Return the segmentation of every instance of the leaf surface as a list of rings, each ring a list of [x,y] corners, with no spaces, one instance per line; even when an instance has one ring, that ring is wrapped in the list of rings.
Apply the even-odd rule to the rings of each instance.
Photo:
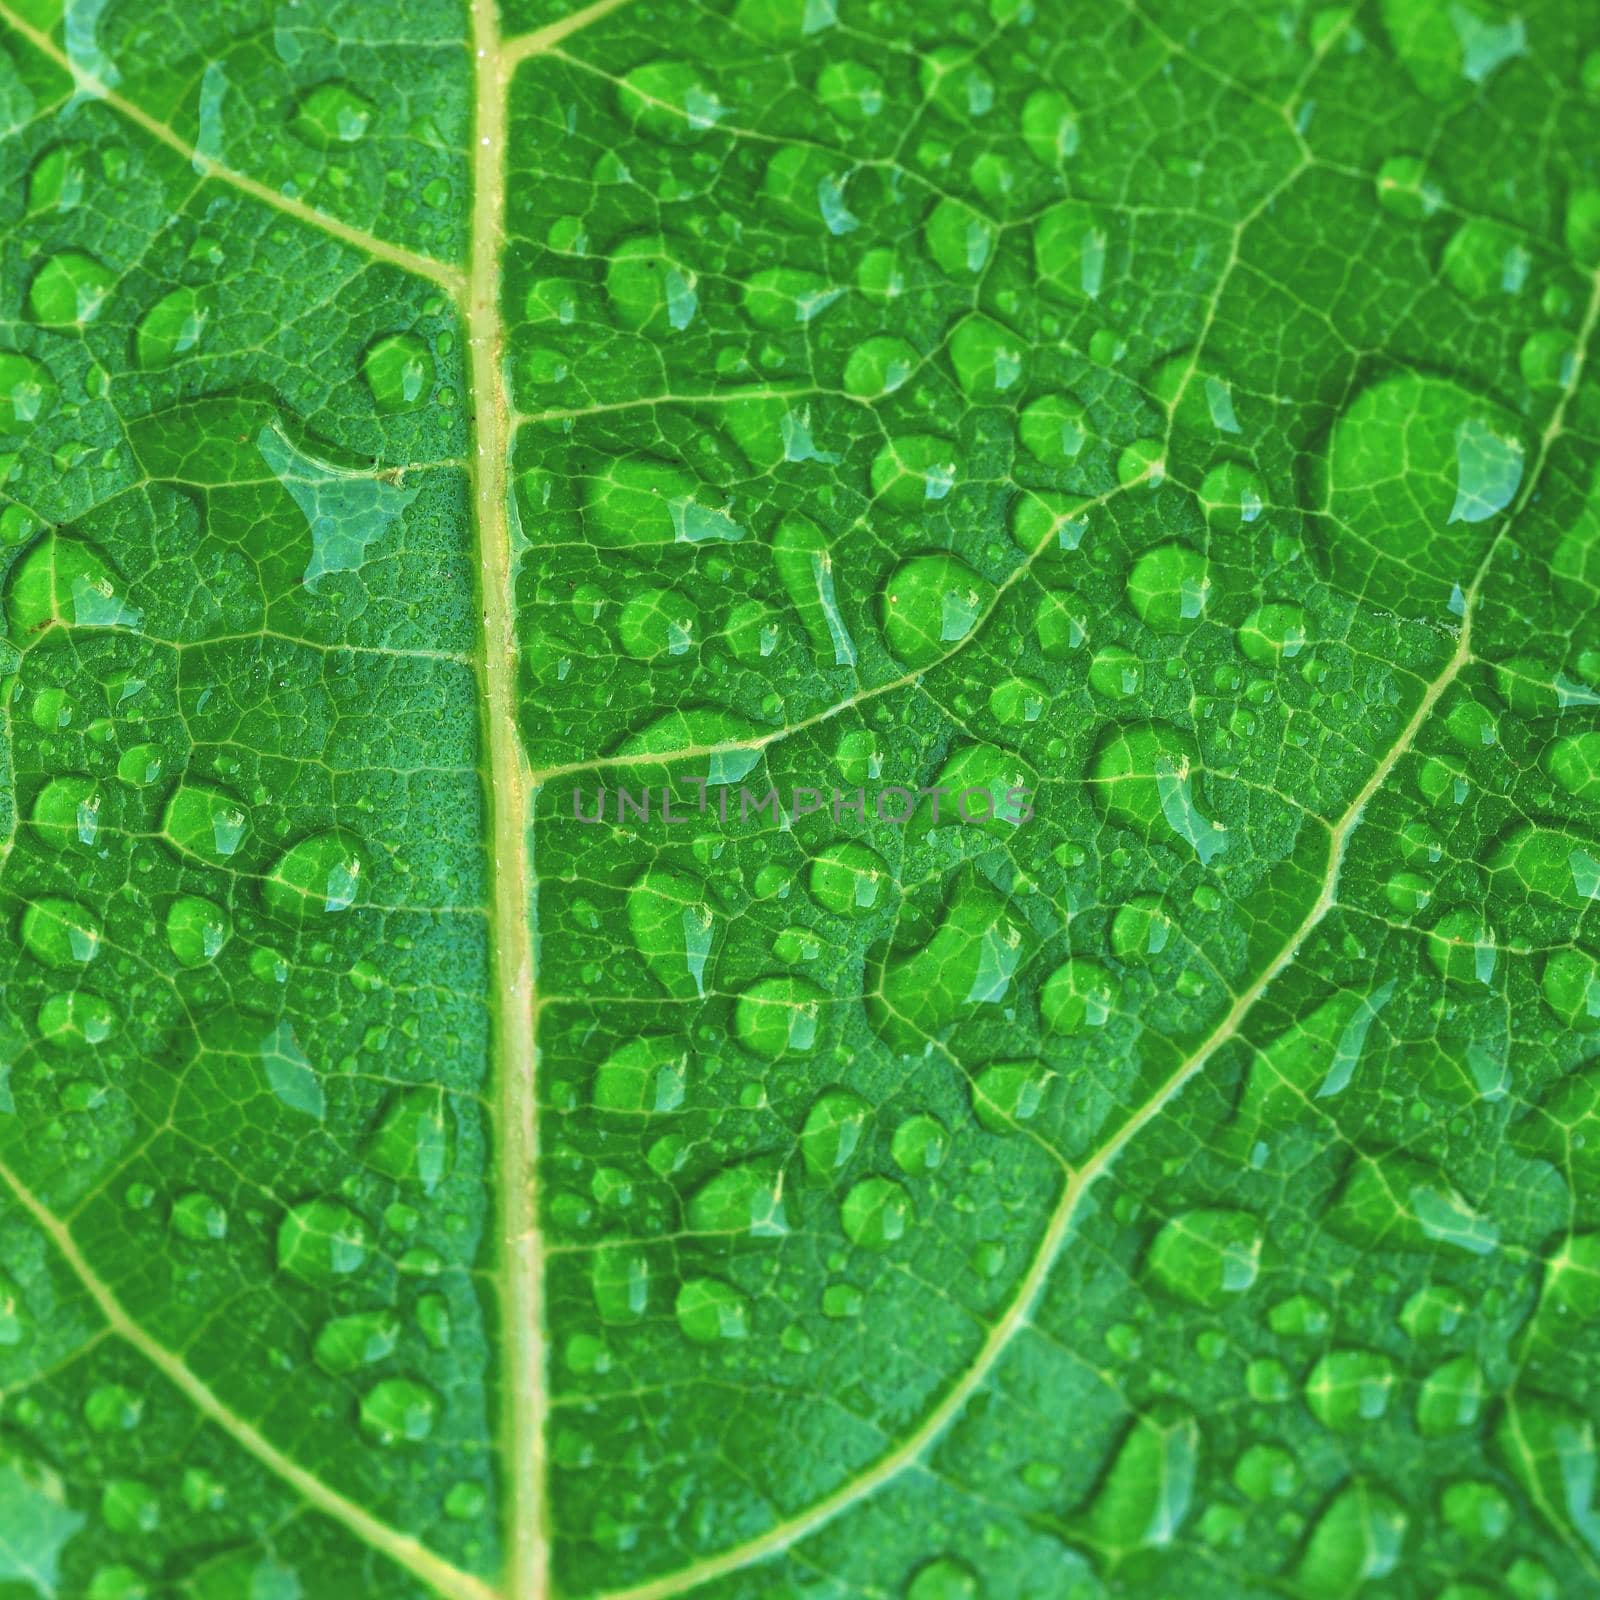
[[[1594,1398],[1600,899],[1600,405],[1587,365],[1600,305],[1600,37],[1589,7],[1396,0],[1359,8],[660,2],[172,6],[0,3],[6,226],[0,275],[0,675],[0,1595],[322,1597],[1218,1596],[1544,1600],[1600,1587]]]

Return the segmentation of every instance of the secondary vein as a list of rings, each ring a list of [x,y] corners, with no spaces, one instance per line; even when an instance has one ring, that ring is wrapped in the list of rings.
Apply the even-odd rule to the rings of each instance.
[[[28,23],[9,5],[0,2],[0,20],[71,75],[79,90],[101,101],[184,158],[200,176],[217,180],[370,256],[437,283],[458,298],[464,290],[465,278],[459,269],[437,259],[390,242],[324,212],[201,153],[164,122],[71,62],[64,49],[46,32]]]
[[[355,1536],[451,1600],[494,1600],[494,1590],[485,1582],[450,1563],[410,1535],[393,1528],[325,1483],[272,1444],[255,1426],[231,1410],[177,1355],[165,1349],[131,1316],[81,1252],[65,1223],[5,1165],[0,1163],[0,1178],[59,1252],[97,1306],[110,1329],[167,1378],[195,1408],[295,1490],[306,1504],[342,1525]]]

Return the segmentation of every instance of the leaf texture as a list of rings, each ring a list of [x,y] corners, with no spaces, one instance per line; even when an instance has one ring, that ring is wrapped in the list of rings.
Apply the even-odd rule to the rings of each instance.
[[[839,1597],[1538,1600],[1600,1592],[1594,1333],[1600,1310],[1600,776],[1600,398],[1588,366],[1600,307],[1600,26],[1588,4],[1397,0],[1353,7],[868,0],[402,0],[401,4],[0,0],[5,232],[0,249],[0,1595],[219,1600]]]

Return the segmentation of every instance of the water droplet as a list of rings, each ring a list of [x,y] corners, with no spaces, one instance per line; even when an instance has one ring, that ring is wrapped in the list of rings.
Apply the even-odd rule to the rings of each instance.
[[[221,952],[231,933],[228,914],[214,902],[198,896],[183,896],[174,901],[166,918],[166,936],[170,950],[181,966],[193,969],[211,962]]]
[[[1334,424],[1327,457],[1328,555],[1335,577],[1344,587],[1372,603],[1411,614],[1439,614],[1471,580],[1493,533],[1485,524],[1511,503],[1523,475],[1524,451],[1513,418],[1449,380],[1408,374],[1387,378],[1363,391]]]
[[[313,1356],[318,1366],[330,1375],[338,1377],[385,1359],[392,1354],[399,1340],[401,1328],[400,1319],[391,1311],[381,1310],[338,1317],[324,1324],[314,1341]]]
[[[85,188],[85,146],[74,143],[54,145],[38,158],[29,173],[27,213],[30,218],[56,208],[64,211],[74,209],[82,200]]]
[[[910,1195],[897,1181],[882,1177],[870,1177],[859,1182],[850,1189],[841,1207],[841,1221],[846,1236],[855,1244],[865,1249],[876,1251],[886,1250],[903,1237],[916,1216]]]
[[[676,1295],[674,1310],[678,1325],[683,1334],[695,1343],[710,1344],[725,1340],[741,1340],[749,1336],[749,1301],[739,1291],[723,1281],[708,1277],[695,1277],[685,1281]]]
[[[1149,1250],[1146,1267],[1158,1285],[1174,1296],[1193,1305],[1215,1310],[1252,1286],[1259,1272],[1263,1238],[1260,1221],[1248,1212],[1224,1209],[1201,1209],[1184,1212],[1165,1223]]]
[[[102,796],[96,780],[78,774],[52,779],[41,791],[35,802],[30,820],[33,829],[46,844],[55,849],[93,846],[98,835],[102,806]]]
[[[0,430],[17,431],[39,419],[53,407],[57,393],[55,382],[42,363],[17,352],[0,351]]]
[[[80,904],[57,897],[43,897],[32,901],[23,914],[21,932],[23,947],[37,960],[51,969],[64,970],[87,965],[94,960],[99,951],[101,936],[99,925],[93,914]]]
[[[1017,382],[1022,373],[1024,345],[1015,334],[988,318],[974,315],[967,318],[956,328],[949,341],[950,357],[961,393],[973,399],[991,398],[1009,391]]]
[[[1170,542],[1146,552],[1135,562],[1127,581],[1127,597],[1132,607],[1144,623],[1159,633],[1179,633],[1195,626],[1203,614],[1210,591],[1209,564],[1203,556],[1186,545]]]
[[[870,1114],[870,1107],[861,1097],[847,1090],[836,1089],[825,1092],[814,1102],[808,1114],[799,1139],[800,1150],[806,1170],[814,1176],[827,1177],[848,1163],[856,1149]]]
[[[1578,368],[1577,350],[1571,335],[1561,328],[1536,331],[1523,343],[1519,353],[1519,370],[1529,387],[1538,390],[1552,390],[1572,387]]]
[[[185,782],[180,784],[169,800],[163,816],[163,833],[180,854],[192,855],[211,865],[224,866],[242,845],[250,826],[248,813],[234,797],[221,790],[204,785]]]
[[[1146,894],[1136,896],[1118,909],[1112,920],[1111,947],[1118,959],[1129,964],[1147,964],[1164,951],[1175,930],[1175,924],[1160,896]]]
[[[904,340],[894,336],[882,335],[866,339],[854,347],[846,363],[844,374],[844,390],[856,399],[873,400],[896,391],[905,383],[920,362],[916,350]]]
[[[917,1569],[905,1591],[905,1600],[982,1600],[984,1591],[974,1571],[963,1562],[947,1557],[941,1557],[928,1562]]]
[[[1445,1243],[1478,1256],[1490,1253],[1499,1241],[1495,1223],[1478,1215],[1470,1205],[1432,1166],[1396,1152],[1377,1158],[1359,1157],[1328,1215],[1327,1226],[1338,1236],[1365,1248],[1424,1249]]]
[[[954,447],[949,440],[931,435],[913,434],[893,437],[879,450],[872,463],[870,477],[873,493],[892,509],[905,512],[925,510],[928,502],[943,501],[954,487],[958,468]]]
[[[1039,460],[1047,465],[1063,466],[1078,458],[1089,436],[1089,420],[1085,409],[1068,395],[1047,394],[1032,401],[1023,409],[1018,422],[1018,433],[1024,447]]]
[[[820,275],[798,269],[779,267],[758,272],[747,280],[742,291],[741,302],[746,313],[757,326],[773,331],[783,331],[807,324],[837,301],[843,292]]]
[[[923,1176],[936,1170],[942,1165],[949,1147],[949,1134],[943,1123],[932,1115],[923,1113],[906,1118],[896,1127],[891,1144],[891,1156],[901,1170],[911,1176]]]
[[[44,1040],[69,1048],[77,1044],[96,1045],[108,1039],[116,1030],[118,1015],[111,1003],[100,996],[79,990],[51,995],[41,1005],[37,1021],[38,1031]]]
[[[890,648],[897,657],[913,668],[930,665],[949,653],[951,646],[967,636],[991,607],[995,596],[995,587],[954,556],[940,554],[915,557],[898,567],[884,591],[881,610],[884,630]]]
[[[714,90],[707,88],[698,68],[680,60],[655,60],[631,69],[618,84],[618,103],[631,124],[643,134],[672,142],[692,140],[714,126],[727,112]]]
[[[1095,691],[1111,699],[1124,700],[1137,696],[1142,691],[1144,670],[1142,661],[1128,649],[1120,646],[1107,646],[1098,651],[1092,660],[1089,671],[1089,684]]]
[[[176,357],[198,347],[209,316],[209,306],[199,291],[189,287],[181,287],[170,292],[152,306],[139,323],[135,338],[136,353],[139,365],[145,370],[158,370],[170,365]]]
[[[1530,823],[1515,828],[1493,851],[1488,863],[1499,890],[1511,896],[1546,900],[1581,912],[1593,901],[1600,898],[1600,844],[1589,837],[1556,827]]]
[[[642,1251],[630,1245],[604,1245],[596,1250],[591,1265],[591,1288],[596,1307],[603,1322],[614,1326],[639,1322],[648,1311],[652,1284],[652,1272],[648,1258]]]
[[[988,702],[991,713],[1002,727],[1019,727],[1029,725],[1039,720],[1050,700],[1049,688],[1037,679],[1012,677],[1001,682],[991,690]]]
[[[664,663],[662,658],[676,658],[690,652],[700,628],[699,614],[693,603],[676,590],[647,588],[631,596],[623,605],[617,620],[618,637],[624,651],[635,659]]]
[[[68,250],[47,259],[34,275],[29,290],[29,306],[35,320],[45,327],[65,328],[87,325],[95,320],[116,282],[116,273],[82,251]]]
[[[1396,1380],[1393,1363],[1381,1353],[1357,1350],[1332,1350],[1315,1364],[1305,1380],[1304,1391],[1307,1405],[1319,1421],[1334,1432],[1348,1433],[1385,1415]]]
[[[443,1504],[446,1517],[453,1521],[461,1522],[476,1521],[483,1516],[488,1506],[488,1493],[480,1483],[461,1481],[453,1485],[446,1495]]]
[[[877,993],[868,997],[869,1014],[876,1028],[899,1050],[916,1050],[973,1007],[1002,1004],[1009,993],[1011,981],[1032,943],[1025,924],[988,883],[964,875],[953,887],[940,925],[923,947],[888,963],[882,975]]]
[[[699,1188],[687,1203],[686,1218],[690,1230],[697,1233],[747,1235],[760,1238],[781,1237],[789,1232],[782,1172],[761,1160],[727,1166]]]
[[[956,278],[981,272],[989,260],[998,232],[994,223],[969,205],[954,198],[945,198],[937,204],[924,225],[924,239],[930,254],[945,273]]]
[[[321,1198],[300,1203],[289,1210],[280,1224],[277,1235],[277,1261],[279,1269],[313,1286],[325,1286],[358,1270],[366,1260],[370,1242],[367,1226],[354,1212],[340,1203]]]
[[[1505,225],[1488,218],[1469,219],[1451,236],[1442,259],[1442,273],[1455,290],[1470,301],[1477,302],[1499,296],[1519,293],[1526,282],[1532,259],[1520,235]]]
[[[1566,949],[1553,952],[1546,960],[1541,987],[1546,1001],[1567,1026],[1586,1031],[1600,1028],[1600,960],[1584,949]]]
[[[410,1379],[393,1378],[380,1381],[361,1399],[359,1420],[362,1433],[376,1444],[387,1447],[403,1443],[419,1443],[431,1435],[442,1406],[439,1396],[429,1388]]]
[[[1305,646],[1308,636],[1308,617],[1303,607],[1289,602],[1269,602],[1256,608],[1240,627],[1237,637],[1241,651],[1247,658],[1263,666],[1276,666],[1281,659],[1293,659]]]
[[[626,1044],[609,1056],[596,1072],[592,1103],[601,1110],[640,1113],[663,1113],[678,1109],[684,1098],[687,1055],[681,1044],[669,1036],[643,1036]]]
[[[1290,1498],[1300,1482],[1300,1470],[1294,1458],[1287,1450],[1275,1445],[1259,1444],[1248,1448],[1236,1463],[1232,1477],[1233,1483],[1247,1498],[1256,1503]]]
[[[367,871],[361,847],[350,835],[330,830],[301,840],[283,854],[262,882],[262,895],[269,910],[288,921],[343,912],[356,903]]]
[[[584,532],[601,549],[676,543],[735,542],[744,538],[746,530],[724,508],[705,503],[699,496],[709,493],[692,474],[658,459],[645,456],[621,456],[610,459],[600,472],[584,481]]]
[[[1040,993],[1040,1010],[1047,1029],[1067,1036],[1083,1034],[1104,1026],[1116,1008],[1120,997],[1120,982],[1100,964],[1080,958],[1073,958],[1059,966],[1045,983]]]
[[[828,847],[812,861],[809,880],[811,891],[823,908],[837,915],[861,916],[877,907],[883,886],[893,881],[890,871],[880,856],[867,847],[853,842],[842,842]]]
[[[436,373],[432,355],[424,341],[412,333],[396,333],[381,338],[368,347],[362,358],[363,375],[378,409],[386,413],[398,413],[416,410],[426,404],[432,395]]]
[[[1233,532],[1256,520],[1263,510],[1264,502],[1259,480],[1252,470],[1236,462],[1224,462],[1210,470],[1202,481],[1199,498],[1207,521],[1211,527]]]
[[[443,1090],[436,1087],[420,1087],[402,1091],[392,1099],[362,1150],[362,1160],[367,1166],[399,1182],[417,1183],[428,1195],[449,1175],[453,1165],[455,1145],[455,1122],[447,1107]]]
[[[301,97],[290,125],[296,134],[317,149],[326,150],[338,144],[353,144],[365,134],[377,110],[374,104],[345,83],[335,81],[319,84]]]
[[[1417,221],[1433,215],[1444,204],[1444,195],[1438,184],[1431,178],[1426,161],[1415,155],[1397,155],[1384,161],[1377,172],[1376,193],[1379,205],[1385,210],[1406,220]]]
[[[138,628],[143,613],[125,602],[111,568],[93,548],[79,539],[51,532],[40,538],[13,568],[10,578],[7,607],[11,641],[23,649],[40,633],[52,627],[83,628]]]
[[[1473,1357],[1462,1355],[1441,1365],[1422,1382],[1417,1399],[1417,1426],[1425,1438],[1435,1438],[1470,1429],[1476,1425],[1487,1397],[1487,1387],[1481,1370]]]
[[[1034,263],[1043,287],[1068,300],[1097,299],[1104,284],[1108,238],[1100,211],[1081,200],[1066,200],[1046,209],[1035,225],[1033,235]]]
[[[963,125],[988,113],[995,103],[996,94],[994,81],[966,45],[950,45],[936,48],[920,56],[919,79],[924,96],[930,104],[941,108]]]
[[[864,122],[880,114],[885,102],[885,86],[880,74],[864,64],[848,60],[837,60],[824,67],[816,82],[815,91],[818,100],[831,114],[843,121],[851,123]]]
[[[776,45],[795,45],[833,26],[838,18],[835,0],[739,0],[733,14],[734,26],[765,42]]]
[[[1386,1577],[1399,1564],[1408,1523],[1407,1514],[1394,1499],[1359,1480],[1339,1491],[1314,1524],[1294,1576],[1298,1590],[1310,1600],[1346,1600],[1368,1579]]]
[[[142,1418],[145,1402],[143,1397],[124,1385],[109,1384],[98,1386],[89,1393],[84,1405],[84,1417],[90,1429],[98,1433],[128,1432],[137,1428]]]
[[[210,1195],[201,1191],[189,1191],[174,1202],[171,1214],[171,1224],[173,1231],[183,1238],[195,1242],[206,1242],[219,1240],[227,1236],[228,1220],[226,1209]]]
[[[162,774],[165,762],[164,754],[160,746],[148,742],[128,748],[119,759],[117,769],[117,778],[133,787],[147,787],[158,781]]]
[[[1066,95],[1056,90],[1041,89],[1033,92],[1024,103],[1020,119],[1020,129],[1026,146],[1035,160],[1050,169],[1058,169],[1076,152],[1079,142],[1079,127],[1076,108]]]
[[[735,1030],[740,1043],[754,1054],[773,1061],[787,1054],[809,1053],[816,1041],[821,1009],[827,997],[816,985],[795,976],[777,976],[758,981],[740,996],[735,1010]]]
[[[1108,1566],[1115,1566],[1132,1551],[1169,1546],[1190,1509],[1200,1453],[1200,1434],[1194,1415],[1173,1400],[1161,1399],[1134,1419],[1080,1522],[1093,1552]]]
[[[1491,985],[1497,965],[1498,941],[1494,930],[1485,924],[1479,912],[1472,908],[1463,906],[1447,911],[1426,935],[1426,950],[1430,963],[1441,977],[1455,983]]]
[[[1003,1134],[1015,1132],[1018,1124],[1031,1120],[1038,1112],[1049,1084],[1049,1075],[1037,1060],[995,1063],[977,1074],[973,1084],[973,1110],[979,1124],[989,1132]]]
[[[1107,728],[1099,741],[1089,767],[1088,780],[1095,803],[1107,822],[1126,827],[1149,838],[1170,832],[1191,845],[1204,866],[1227,847],[1227,831],[1200,814],[1196,789],[1198,758],[1188,738],[1169,724],[1151,721]]]

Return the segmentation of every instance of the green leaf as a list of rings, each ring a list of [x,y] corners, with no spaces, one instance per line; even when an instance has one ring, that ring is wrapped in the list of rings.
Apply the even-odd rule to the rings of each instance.
[[[1581,0],[1381,0],[1359,7],[858,0],[404,0],[403,4],[0,0],[0,600],[0,1595],[247,1600],[824,1597],[1546,1600],[1600,1590],[1600,922],[1600,397],[1589,367],[1600,310],[1600,23]]]

